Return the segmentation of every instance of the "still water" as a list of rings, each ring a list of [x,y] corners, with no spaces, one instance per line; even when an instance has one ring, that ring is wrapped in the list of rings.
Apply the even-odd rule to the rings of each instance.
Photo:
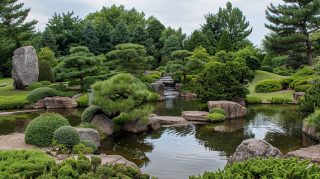
[[[110,154],[116,154],[121,155],[134,162],[141,167],[142,171],[158,177],[161,179],[174,179],[187,178],[191,175],[197,175],[202,173],[207,170],[216,170],[225,166],[228,157],[235,151],[237,146],[245,139],[252,138],[263,139],[277,147],[284,153],[315,144],[312,140],[302,134],[301,130],[303,117],[296,112],[296,106],[266,105],[248,106],[248,113],[247,117],[243,119],[231,120],[218,124],[194,125],[179,127],[162,128],[158,131],[154,131],[150,133],[136,135],[132,134],[125,134],[119,138],[115,139],[111,138],[105,139],[102,143],[101,151]],[[187,110],[200,110],[202,105],[192,100],[180,99],[178,98],[155,104],[155,113],[158,115],[180,116],[182,111]],[[35,117],[45,111],[40,111],[36,113],[5,116],[0,116],[0,134],[7,134],[15,132],[23,132],[27,124]],[[53,112],[58,112],[64,115],[74,127],[80,123],[80,117],[82,110],[59,110]],[[221,130],[224,132],[216,132],[216,128]]]

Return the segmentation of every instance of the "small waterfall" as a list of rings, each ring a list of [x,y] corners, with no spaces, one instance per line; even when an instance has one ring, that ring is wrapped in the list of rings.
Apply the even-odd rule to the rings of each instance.
[[[175,83],[171,76],[165,76],[163,77],[162,77],[158,80],[155,82],[159,82],[163,83],[164,87],[164,96],[166,99],[175,98],[179,96],[179,92],[176,88],[175,86],[177,85]]]

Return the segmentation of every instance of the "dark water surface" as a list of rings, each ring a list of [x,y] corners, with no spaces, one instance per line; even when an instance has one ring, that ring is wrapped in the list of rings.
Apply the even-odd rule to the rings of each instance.
[[[191,175],[197,175],[207,170],[216,170],[225,166],[227,159],[235,150],[238,145],[245,139],[252,138],[263,139],[277,147],[284,153],[315,144],[312,140],[304,136],[301,131],[303,118],[296,111],[296,106],[266,105],[248,106],[248,115],[245,119],[231,120],[218,124],[198,125],[192,125],[181,127],[175,127],[163,128],[158,131],[154,131],[151,133],[136,135],[132,134],[126,134],[118,139],[109,138],[103,141],[101,150],[108,154],[116,154],[121,155],[134,162],[141,167],[143,172],[149,173],[162,179],[174,179],[187,178]],[[182,99],[171,99],[171,100],[155,104],[155,113],[158,115],[180,116],[182,111],[187,110],[197,110],[201,109],[201,105],[195,101]],[[0,116],[0,134],[7,134],[15,132],[23,132],[26,126],[30,120],[39,115],[42,111],[36,113],[5,116]],[[82,110],[58,110],[58,112],[66,116],[71,124],[76,127],[80,122],[80,117]],[[217,127],[224,129],[225,133],[218,133],[213,130]]]

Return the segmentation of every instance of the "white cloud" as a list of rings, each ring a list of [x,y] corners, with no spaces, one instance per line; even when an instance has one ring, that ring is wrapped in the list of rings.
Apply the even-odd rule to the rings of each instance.
[[[139,11],[144,11],[147,17],[152,15],[158,18],[161,22],[167,26],[171,26],[175,28],[182,27],[183,31],[189,34],[189,33],[198,28],[205,22],[204,15],[210,12],[214,13],[218,11],[219,7],[224,7],[227,1],[228,0],[174,0],[176,1],[168,0],[22,0],[25,4],[26,7],[31,7],[31,11],[29,19],[37,19],[39,22],[36,28],[43,29],[47,20],[56,12],[60,12],[73,11],[81,17],[83,17],[89,13],[99,10],[104,6],[111,6],[112,4],[123,5],[127,8],[135,7]],[[266,21],[265,16],[265,8],[271,3],[280,3],[282,0],[230,0],[234,6],[238,7],[243,11],[253,28],[253,32],[249,38],[256,44],[260,43],[264,36],[269,31],[263,26]]]

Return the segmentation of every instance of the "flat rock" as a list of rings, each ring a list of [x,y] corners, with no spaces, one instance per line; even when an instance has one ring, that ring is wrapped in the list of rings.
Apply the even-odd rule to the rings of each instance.
[[[182,113],[182,117],[187,120],[190,121],[209,121],[207,117],[209,113],[205,111],[185,111],[183,112]]]
[[[80,139],[83,140],[89,140],[95,143],[97,147],[100,147],[100,139],[99,134],[96,130],[89,128],[75,128],[78,132],[80,136]]]
[[[14,51],[14,55],[12,58],[12,62],[13,68],[12,73],[12,77],[14,81],[14,84],[13,84],[16,89],[24,89],[31,84],[38,81],[39,71],[38,64],[38,60],[37,56],[36,51],[32,46],[26,46],[24,47],[18,48],[18,49]]]
[[[54,97],[47,97],[38,101],[34,104],[31,106],[35,109],[39,109],[43,108],[50,109],[72,109],[77,107],[78,105],[78,104],[75,99],[70,98],[68,97],[64,97],[56,96]]]
[[[302,148],[298,150],[294,151],[288,153],[287,156],[292,157],[297,157],[301,159],[310,160],[310,161],[320,163],[320,145],[316,145],[306,148]]]
[[[101,154],[100,157],[102,160],[102,164],[112,165],[117,164],[122,164],[127,167],[132,167],[140,170],[138,166],[135,163],[128,160],[121,156],[117,155],[111,155]]]
[[[230,101],[209,101],[208,104],[208,109],[210,110],[214,108],[219,108],[224,109],[227,115],[225,116],[229,119],[234,119],[241,118],[245,116],[246,116],[247,111],[245,107],[244,107],[238,103]]]
[[[185,119],[181,117],[164,116],[163,116],[156,116],[151,119],[158,120],[161,125],[186,125],[190,123]]]
[[[106,137],[111,136],[114,132],[114,122],[110,119],[104,114],[98,114],[94,116],[92,121],[91,122],[91,123],[100,133]]]
[[[273,157],[282,157],[282,155],[281,151],[277,148],[274,147],[270,144],[262,140],[254,139],[247,139],[249,140],[244,140],[237,148],[234,154],[228,159],[228,163],[231,164],[235,162],[240,162],[248,159],[260,157],[264,158]]]

